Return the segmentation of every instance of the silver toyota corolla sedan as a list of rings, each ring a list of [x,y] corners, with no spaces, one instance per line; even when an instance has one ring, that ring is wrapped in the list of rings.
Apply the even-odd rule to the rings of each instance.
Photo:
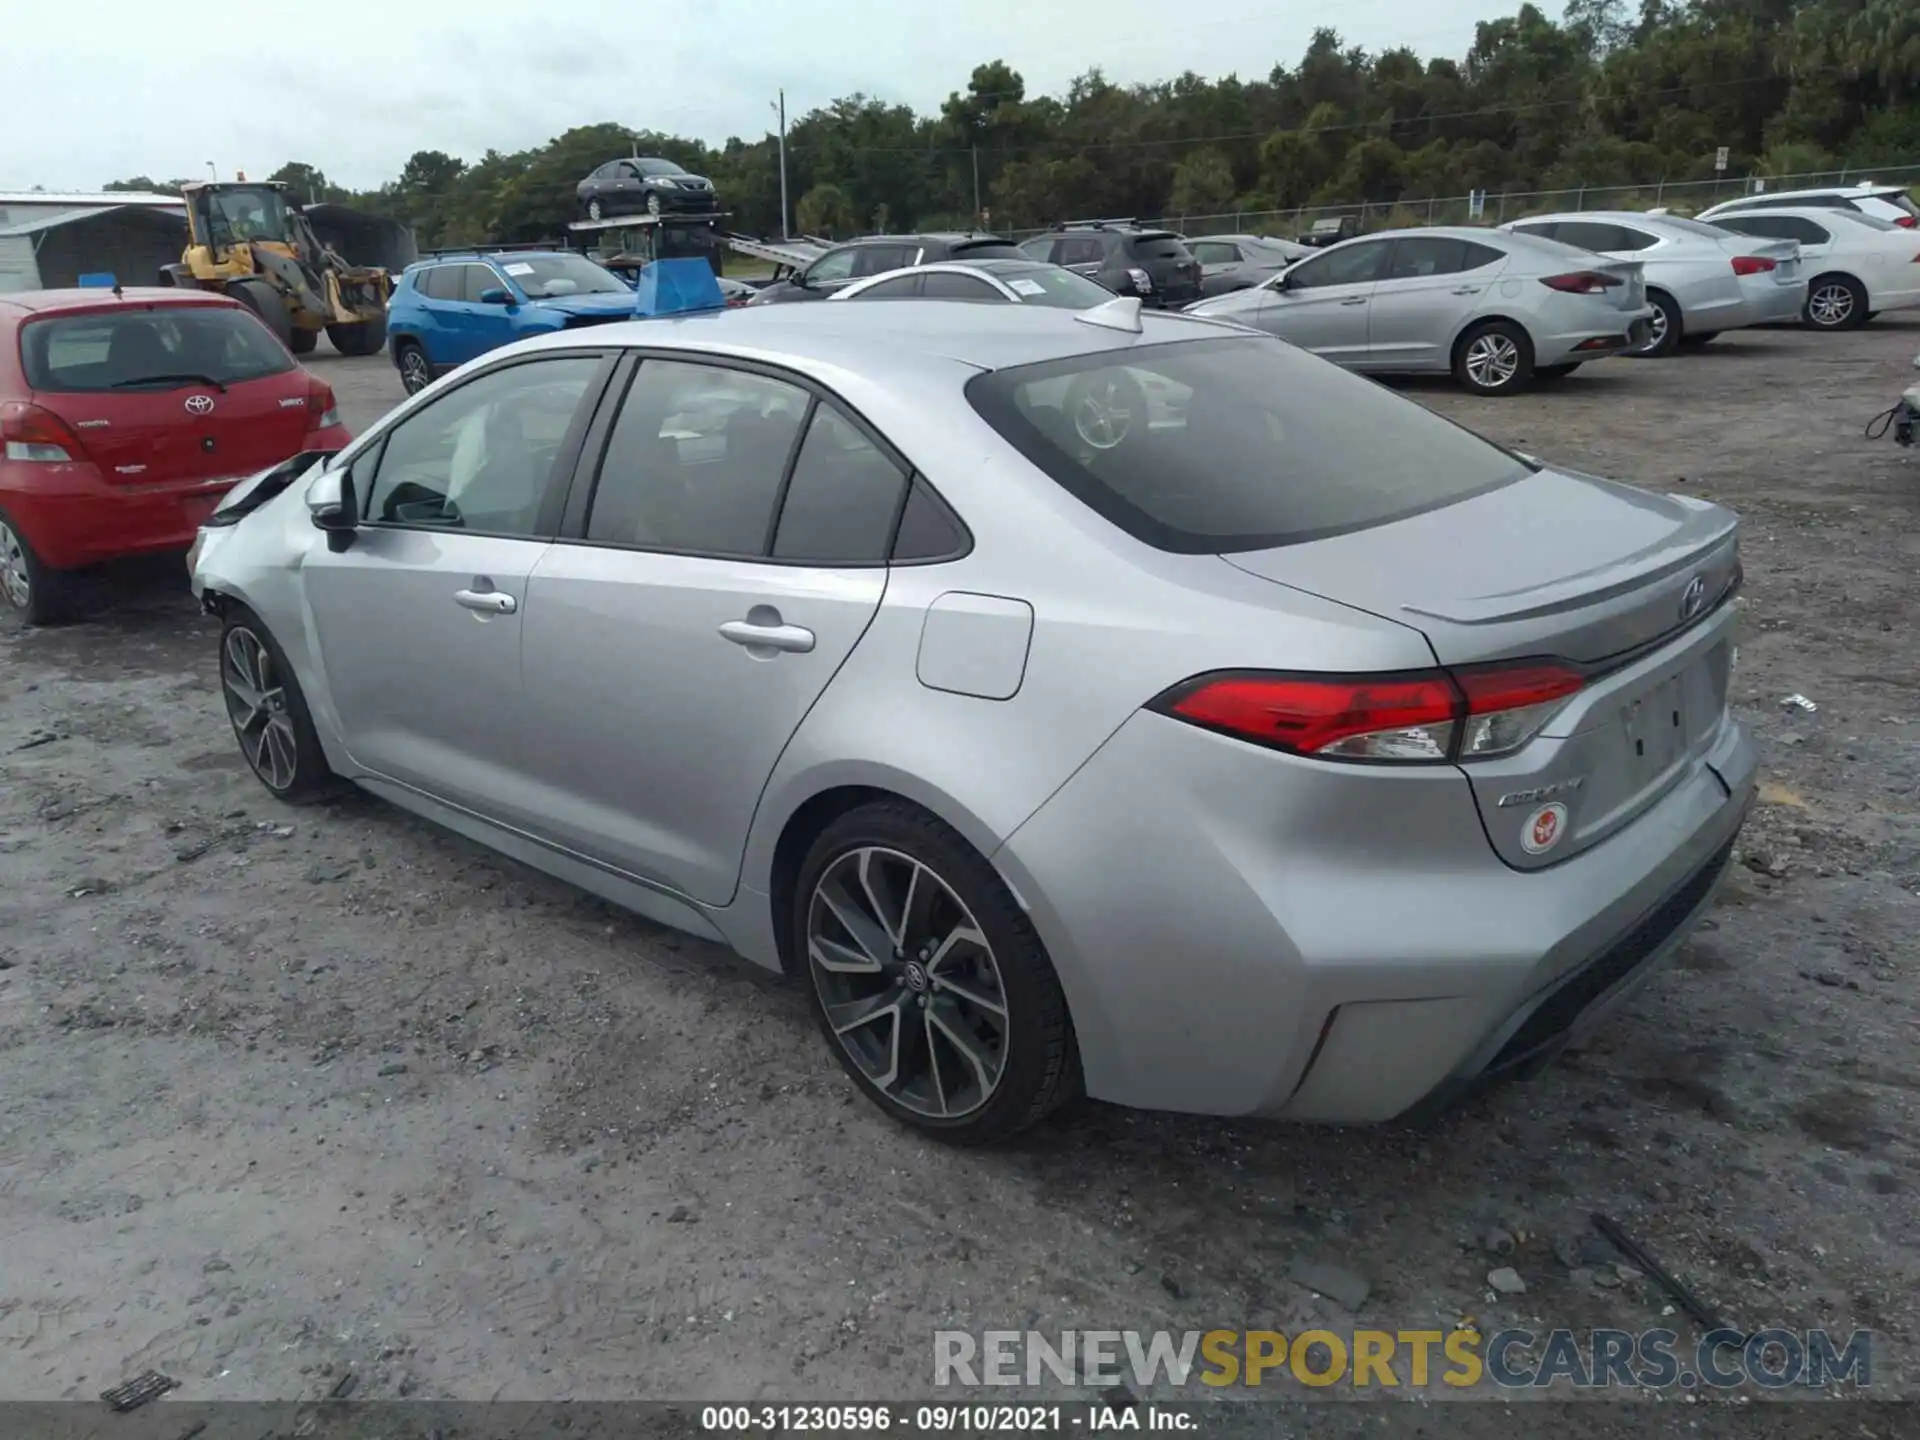
[[[1535,379],[1561,379],[1586,362],[1622,352],[1643,340],[1651,317],[1638,262],[1607,259],[1548,240],[1480,229],[1435,228],[1382,233],[1344,242],[1290,267],[1258,287],[1192,303],[1185,310],[1259,328],[1349,368],[1372,373],[1451,372],[1466,389],[1489,395],[1517,392]]]
[[[1629,353],[1639,356],[1663,356],[1683,345],[1703,345],[1728,329],[1797,321],[1807,298],[1808,278],[1802,267],[1800,247],[1791,241],[1746,238],[1683,217],[1626,212],[1577,212],[1535,217],[1510,223],[1506,229],[1641,263],[1654,318],[1648,338]]]
[[[1704,500],[1644,492],[1514,455],[1367,381],[1266,336],[1121,300],[1097,310],[931,303],[755,308],[558,333],[489,353],[405,403],[334,458],[304,457],[239,486],[196,543],[194,589],[219,618],[223,699],[244,757],[272,793],[296,800],[344,779],[538,868],[800,980],[838,1061],[885,1112],[951,1140],[1008,1136],[1075,1091],[1131,1106],[1353,1122],[1385,1120],[1543,1061],[1643,979],[1711,900],[1754,790],[1754,753],[1726,708],[1739,570],[1736,518]],[[1154,416],[1147,380],[1183,399]]]

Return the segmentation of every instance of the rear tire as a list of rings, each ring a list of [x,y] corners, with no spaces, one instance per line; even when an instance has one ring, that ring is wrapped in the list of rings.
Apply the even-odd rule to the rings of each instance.
[[[290,311],[285,299],[268,284],[258,281],[240,281],[226,287],[226,294],[244,304],[256,314],[281,343],[291,351],[293,330]]]
[[[45,626],[63,618],[67,615],[68,588],[63,573],[46,566],[8,516],[0,511],[0,608],[30,627]]]
[[[417,341],[403,340],[396,343],[394,351],[395,362],[404,388],[408,395],[418,394],[432,383],[432,366],[424,349]]]
[[[383,316],[348,324],[333,324],[326,327],[329,340],[342,355],[356,357],[375,354],[386,346],[386,322]]]
[[[1534,376],[1534,352],[1530,337],[1524,329],[1511,321],[1497,320],[1477,324],[1462,335],[1455,348],[1452,369],[1457,383],[1472,393],[1484,396],[1504,396],[1525,389]]]
[[[1626,352],[1634,358],[1659,358],[1672,354],[1682,341],[1684,330],[1682,315],[1677,303],[1663,292],[1654,291],[1648,293],[1648,302],[1656,312],[1652,322],[1653,332],[1648,341],[1638,348]]]
[[[315,330],[295,328],[291,333],[289,347],[296,356],[302,356],[312,353],[316,348],[320,332]]]
[[[588,201],[585,208],[587,218],[594,221],[602,220],[605,216],[602,203],[597,197]]]
[[[1579,369],[1582,362],[1573,362],[1535,368],[1534,375],[1536,380],[1548,382],[1557,381],[1565,378]]]
[[[1814,329],[1826,331],[1856,330],[1866,323],[1868,302],[1866,293],[1858,281],[1851,276],[1827,273],[1810,282],[1807,301],[1802,313],[1804,321]]]
[[[255,613],[236,603],[227,611],[221,635],[219,659],[222,697],[244,758],[262,784],[277,798],[296,805],[321,797],[337,783],[316,734],[307,703],[284,653]]]
[[[799,869],[788,924],[794,964],[807,979],[811,1007],[831,1050],[862,1092],[890,1116],[936,1139],[957,1144],[995,1144],[1034,1124],[1078,1091],[1080,1070],[1064,993],[1031,921],[992,868],[967,841],[934,816],[901,800],[862,805],[831,823],[812,843]]]

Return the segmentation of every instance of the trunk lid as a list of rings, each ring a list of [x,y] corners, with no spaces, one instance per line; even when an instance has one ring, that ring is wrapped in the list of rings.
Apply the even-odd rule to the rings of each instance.
[[[1643,261],[1606,258],[1601,263],[1584,267],[1619,278],[1623,284],[1605,289],[1604,294],[1616,310],[1629,313],[1641,310],[1647,304]]]
[[[1297,545],[1221,557],[1250,573],[1420,629],[1443,665],[1458,666],[1525,657],[1555,657],[1594,667],[1593,679],[1529,743],[1511,756],[1463,763],[1494,850],[1516,868],[1533,869],[1564,860],[1624,827],[1705,763],[1724,727],[1731,654],[1731,612],[1723,602],[1738,577],[1738,521],[1731,513],[1702,501],[1647,492],[1593,477],[1545,469],[1508,486],[1390,524]],[[1531,823],[1548,806],[1560,806],[1549,845],[1535,847]]]
[[[233,304],[128,304],[108,310],[53,314],[23,326],[22,351],[33,402],[56,414],[72,429],[107,484],[128,486],[178,485],[241,478],[298,452],[316,417],[309,408],[315,388],[307,373],[250,313]]]
[[[1748,256],[1773,260],[1776,268],[1770,273],[1775,283],[1783,285],[1797,285],[1801,278],[1801,247],[1799,241],[1730,235],[1718,242],[1731,259]]]

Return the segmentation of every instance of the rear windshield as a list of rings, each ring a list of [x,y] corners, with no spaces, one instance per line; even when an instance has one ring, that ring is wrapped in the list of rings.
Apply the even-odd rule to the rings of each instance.
[[[1036,265],[1029,267],[1010,267],[996,273],[1026,304],[1067,309],[1086,309],[1115,299],[1114,293],[1089,278],[1054,265]]]
[[[1670,228],[1707,239],[1720,240],[1725,238],[1725,231],[1711,224],[1672,214],[1665,214],[1651,218]]]
[[[1504,485],[1530,473],[1521,459],[1368,380],[1271,338],[1250,336],[1159,344],[1079,356],[982,374],[967,384],[967,397],[981,417],[1043,472],[1106,519],[1155,548],[1180,553],[1237,552],[1297,543],[1385,524]]]
[[[1873,198],[1893,206],[1908,215],[1920,218],[1920,207],[1908,192],[1895,191],[1891,193],[1875,194]]]
[[[1169,233],[1148,233],[1132,237],[1129,242],[1129,250],[1135,258],[1145,260],[1185,261],[1192,257],[1184,243],[1176,236]]]
[[[1032,258],[1010,242],[998,240],[964,241],[952,243],[949,252],[950,257],[957,259],[963,257],[969,260],[1002,259],[1018,260]]]
[[[233,306],[166,306],[34,319],[21,329],[21,348],[26,378],[31,389],[58,392],[100,392],[118,390],[164,390],[198,384],[230,385],[294,370],[294,358],[250,312]]]

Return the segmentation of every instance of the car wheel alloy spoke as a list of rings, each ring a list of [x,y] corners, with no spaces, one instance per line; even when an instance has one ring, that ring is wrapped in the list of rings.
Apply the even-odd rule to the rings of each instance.
[[[222,657],[222,685],[228,711],[245,757],[261,781],[277,792],[292,786],[298,767],[298,744],[285,689],[276,683],[272,659],[257,635],[242,626],[228,631]]]
[[[1638,347],[1635,353],[1648,353],[1659,348],[1666,336],[1668,328],[1666,312],[1656,305],[1650,324],[1650,334],[1648,340]]]
[[[1006,1065],[1009,1008],[1000,972],[988,939],[958,895],[931,867],[899,851],[873,845],[848,851],[826,867],[808,904],[807,949],[813,982],[835,1041],[864,1077],[898,1105],[929,1118],[955,1119],[981,1108],[996,1090]]]
[[[21,610],[27,609],[31,600],[31,585],[28,573],[24,544],[6,524],[0,524],[0,583],[10,604]]]
[[[1511,381],[1519,368],[1519,351],[1514,342],[1503,335],[1485,335],[1473,340],[1467,352],[1467,371],[1476,383],[1488,388],[1497,388]]]

